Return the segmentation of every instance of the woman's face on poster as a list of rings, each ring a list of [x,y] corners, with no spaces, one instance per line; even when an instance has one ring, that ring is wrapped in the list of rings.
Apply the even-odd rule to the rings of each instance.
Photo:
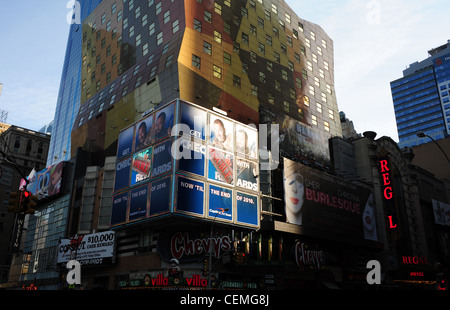
[[[290,211],[295,213],[300,211],[304,198],[304,187],[303,178],[299,173],[294,173],[290,175],[285,179],[286,204]]]

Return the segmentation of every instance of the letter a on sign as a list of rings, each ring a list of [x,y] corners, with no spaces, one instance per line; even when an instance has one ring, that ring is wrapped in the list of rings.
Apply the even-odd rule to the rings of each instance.
[[[376,284],[381,284],[381,266],[379,261],[375,260],[371,260],[366,264],[366,268],[371,269],[373,270],[369,271],[366,277],[367,282],[369,285]]]
[[[79,262],[75,260],[72,260],[67,263],[67,269],[71,269],[70,270],[67,275],[66,280],[69,285],[77,284],[81,284],[81,269],[80,264]]]

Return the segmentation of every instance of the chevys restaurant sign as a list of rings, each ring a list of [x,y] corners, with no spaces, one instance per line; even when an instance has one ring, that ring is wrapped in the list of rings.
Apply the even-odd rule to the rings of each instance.
[[[158,241],[158,252],[165,261],[169,261],[174,258],[182,262],[194,261],[204,257],[204,255],[209,253],[209,250],[212,246],[212,255],[218,259],[223,254],[233,249],[233,247],[231,238],[227,235],[215,236],[211,239],[209,234],[193,233],[183,232],[176,232],[172,234],[165,232],[161,232]]]
[[[318,270],[323,267],[326,262],[326,258],[324,250],[319,249],[312,249],[305,243],[301,242],[297,242],[294,249],[295,259],[297,266],[301,268],[304,267],[311,267]]]

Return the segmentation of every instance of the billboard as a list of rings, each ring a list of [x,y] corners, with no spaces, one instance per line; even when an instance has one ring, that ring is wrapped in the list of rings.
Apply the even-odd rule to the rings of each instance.
[[[180,100],[175,100],[121,131],[119,135],[116,171],[112,208],[111,227],[143,220],[150,220],[155,217],[177,214],[205,220],[215,220],[240,226],[259,227],[258,143],[258,133],[256,128],[240,123],[199,106]]]
[[[97,233],[79,236],[76,239],[77,243],[74,243],[72,239],[60,239],[57,256],[57,264],[65,266],[68,261],[75,259],[80,262],[81,265],[101,265],[113,263],[115,255],[115,231],[107,231],[105,232]]]
[[[443,225],[446,226],[450,226],[450,205],[446,203],[436,200],[432,199],[432,203],[435,222],[435,224]]]
[[[339,178],[301,164],[297,162],[284,158],[284,165],[283,176],[286,222],[302,226],[317,234],[342,234],[360,239],[377,240],[374,204],[373,205],[372,193],[368,190]]]
[[[41,199],[57,195],[61,192],[63,183],[64,161],[59,163],[51,166],[37,172],[33,168],[33,170],[28,177],[29,182],[27,188],[31,193]]]

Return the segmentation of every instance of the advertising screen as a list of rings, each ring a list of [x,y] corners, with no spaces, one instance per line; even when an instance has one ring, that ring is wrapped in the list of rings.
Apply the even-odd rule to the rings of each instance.
[[[114,189],[115,192],[125,188],[129,186],[130,178],[130,174],[132,159],[133,158],[129,157],[117,163],[116,166],[115,178]]]
[[[171,171],[172,169],[172,163],[173,159],[171,153],[172,140],[170,139],[157,144],[153,145],[153,159],[152,178],[158,177],[162,175]]]
[[[148,188],[148,184],[137,187],[132,189],[130,193],[129,221],[141,219],[147,217],[147,210],[148,192],[149,194]]]
[[[115,194],[112,198],[111,224],[111,226],[124,223],[127,221],[128,198],[128,192],[127,192],[116,195]]]
[[[101,265],[113,263],[115,255],[115,231],[107,231],[105,232],[97,233],[79,236],[77,244],[72,244],[72,239],[61,239],[58,246],[57,264],[65,265],[70,260],[75,259],[80,262],[81,265]]]
[[[201,177],[205,177],[205,165],[206,147],[204,144],[182,138],[178,139],[179,145],[179,160],[177,161],[178,165],[178,171],[180,171],[194,174]],[[183,156],[180,155],[183,154]]]
[[[234,147],[234,127],[233,123],[229,120],[213,114],[210,114],[210,143],[217,147],[222,148],[228,151],[233,151]]]
[[[234,161],[234,156],[232,153],[224,152],[217,148],[213,147],[208,147],[208,179],[232,185],[234,184],[234,175],[233,171]]]
[[[376,240],[376,233],[375,212],[371,192],[366,189],[348,182],[336,177],[285,158],[284,161],[283,180],[285,195],[285,204],[286,222],[310,228],[319,233],[336,234],[344,234],[356,238]]]
[[[136,123],[135,128],[136,128],[135,141],[135,150],[139,150],[151,144],[153,119],[153,115],[150,116]],[[119,142],[121,137],[119,135]]]
[[[145,149],[134,154],[132,160],[131,175],[131,179],[130,184],[133,185],[146,180],[150,177],[152,165],[152,146]]]
[[[206,136],[206,128],[207,112],[204,110],[195,107],[186,103],[181,102],[180,107],[180,124],[185,124],[189,128],[189,132],[183,132],[184,135],[188,135],[198,139],[205,140]]]
[[[175,111],[174,110],[175,104],[171,104],[167,106],[157,111],[156,110],[153,131],[153,143],[154,143],[170,135],[174,122]]]
[[[133,144],[134,126],[132,126],[127,129],[120,132],[118,141],[120,141],[120,144],[118,144],[117,157],[118,161],[124,157],[131,155],[133,150]]]
[[[177,178],[177,194],[176,211],[186,212],[192,214],[196,216],[204,216],[205,183],[197,180],[186,178],[179,176]]]
[[[226,188],[213,185],[209,185],[209,201],[208,216],[214,218],[230,221],[234,220],[233,219],[233,194],[231,189]]]
[[[36,173],[30,173],[30,176],[28,178],[29,183],[27,189],[35,195],[40,199],[48,197],[59,194],[61,191],[61,187],[63,182],[64,161],[46,168]]]
[[[240,223],[249,225],[258,226],[259,222],[258,217],[259,216],[258,209],[258,196],[240,192],[236,192],[236,202],[237,222]]]
[[[171,178],[170,176],[151,182],[151,188],[150,207],[149,216],[154,216],[170,212],[171,208],[171,204],[172,194],[171,196],[172,189]]]
[[[259,225],[259,194],[258,132],[256,128],[242,124],[204,108],[178,99],[144,117],[120,132],[117,151],[122,153],[118,157],[116,168],[111,226],[117,226],[131,222],[140,222],[164,215],[182,215],[204,220],[217,220],[240,226],[249,226],[254,227]]]

